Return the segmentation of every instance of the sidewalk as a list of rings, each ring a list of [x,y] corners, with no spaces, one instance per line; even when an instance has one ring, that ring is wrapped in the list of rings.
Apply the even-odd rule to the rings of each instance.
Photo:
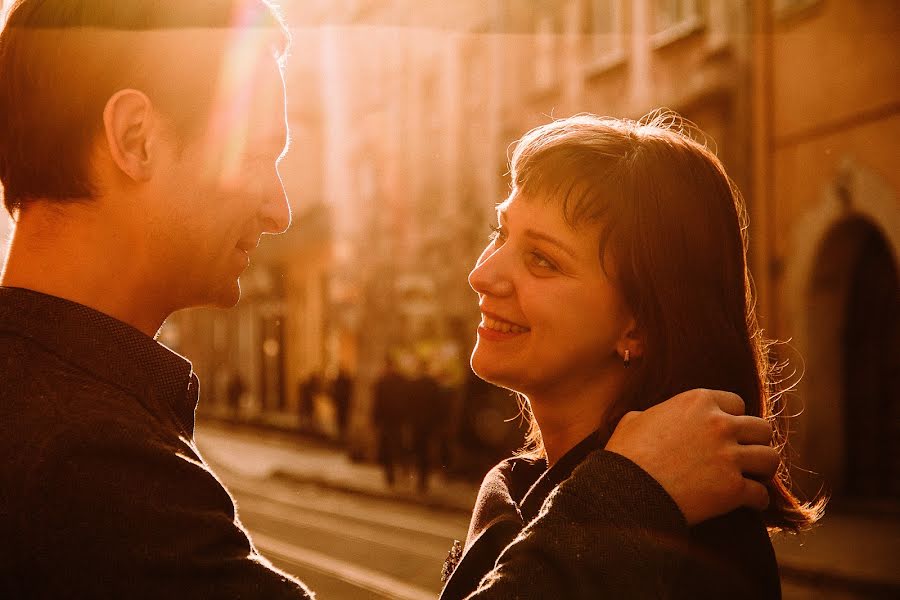
[[[206,458],[216,469],[251,478],[278,478],[379,498],[403,501],[445,510],[470,514],[477,494],[477,484],[455,480],[445,480],[433,474],[429,492],[425,495],[417,494],[412,480],[405,481],[399,476],[397,488],[391,489],[385,483],[381,470],[377,465],[352,462],[342,453],[333,448],[284,434],[261,434],[254,430],[206,424],[197,429],[197,441]],[[783,577],[823,589],[851,592],[852,597],[900,597],[900,520],[895,517],[875,517],[826,512],[826,516],[816,529],[802,536],[777,535],[773,541]]]
[[[197,443],[207,460],[218,470],[252,478],[278,478],[372,497],[412,503],[448,511],[470,514],[477,495],[478,485],[474,483],[444,478],[437,472],[432,473],[428,492],[424,495],[416,491],[413,476],[404,477],[404,471],[397,469],[397,483],[393,489],[386,485],[381,467],[377,464],[353,462],[343,453],[328,445],[283,433],[267,432],[263,434],[245,428],[205,424],[196,431]]]
[[[856,592],[872,598],[900,598],[900,518],[887,516],[868,516],[844,514],[826,508],[826,515],[818,526],[810,532],[798,536],[776,535],[773,541],[783,578],[803,581],[827,589],[838,589]]]

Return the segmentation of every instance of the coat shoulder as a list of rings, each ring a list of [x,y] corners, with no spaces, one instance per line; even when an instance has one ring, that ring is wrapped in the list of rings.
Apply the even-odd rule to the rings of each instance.
[[[691,574],[689,587],[694,588],[694,598],[715,598],[726,592],[733,598],[760,599],[776,599],[781,597],[779,572],[777,562],[767,529],[759,513],[747,508],[742,508],[717,518],[711,519],[695,526],[690,529],[688,570]]]

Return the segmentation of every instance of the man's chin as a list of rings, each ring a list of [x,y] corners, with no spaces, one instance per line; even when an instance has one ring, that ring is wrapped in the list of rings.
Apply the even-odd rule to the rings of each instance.
[[[237,305],[241,297],[240,281],[236,280],[218,289],[209,305],[219,308],[231,308]]]

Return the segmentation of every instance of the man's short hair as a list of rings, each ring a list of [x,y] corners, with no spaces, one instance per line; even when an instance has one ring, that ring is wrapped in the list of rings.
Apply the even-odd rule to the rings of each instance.
[[[262,28],[275,30],[279,57],[283,57],[291,37],[277,9],[267,0],[17,0],[0,35],[0,175],[7,210],[13,215],[31,199],[45,198],[63,201],[97,196],[90,172],[90,151],[96,135],[102,130],[103,111],[109,98],[118,90],[130,88],[142,90],[175,124],[180,136],[188,135],[204,123],[213,98],[225,48],[207,49],[203,37],[185,51],[165,47],[148,49],[146,40],[164,40],[166,35],[179,33],[188,37],[193,31]],[[209,77],[198,76],[198,69],[209,69]]]

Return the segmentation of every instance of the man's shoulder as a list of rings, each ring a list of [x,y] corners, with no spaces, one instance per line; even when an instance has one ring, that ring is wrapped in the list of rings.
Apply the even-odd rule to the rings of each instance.
[[[9,402],[18,398],[47,397],[57,397],[74,399],[83,396],[94,398],[99,394],[117,396],[129,396],[128,392],[101,379],[59,356],[33,339],[14,333],[0,332],[0,380],[3,384],[0,388],[0,397]]]
[[[7,456],[22,457],[30,455],[63,433],[71,440],[94,437],[105,429],[130,430],[148,427],[147,413],[136,397],[124,390],[93,375],[63,360],[34,341],[22,336],[0,333],[0,401],[6,417],[0,421],[0,446]]]

